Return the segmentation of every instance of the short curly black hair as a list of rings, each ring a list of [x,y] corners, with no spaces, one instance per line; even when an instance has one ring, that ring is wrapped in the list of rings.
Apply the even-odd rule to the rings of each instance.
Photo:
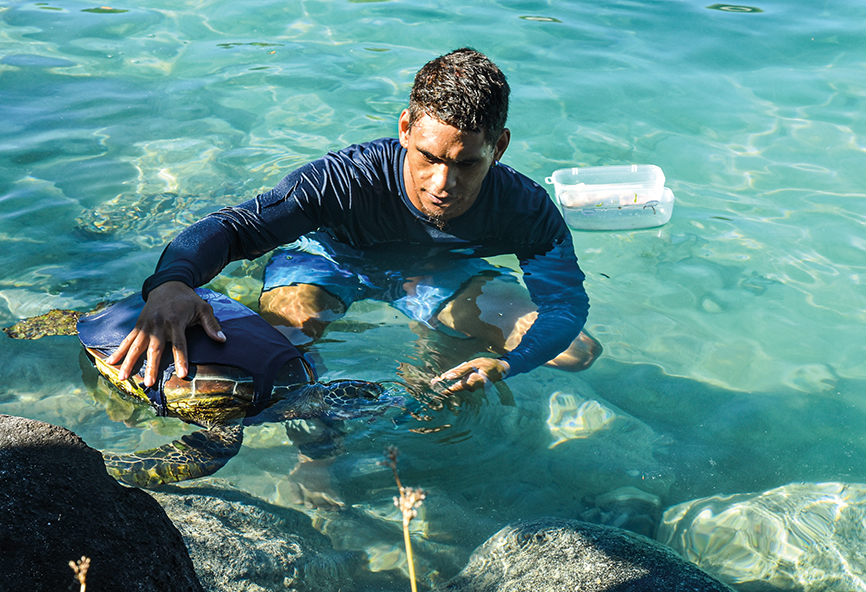
[[[409,101],[409,122],[410,126],[425,114],[465,132],[485,132],[488,143],[495,143],[504,131],[507,118],[510,89],[505,76],[498,67],[483,54],[470,48],[461,48],[430,61],[416,74]]]

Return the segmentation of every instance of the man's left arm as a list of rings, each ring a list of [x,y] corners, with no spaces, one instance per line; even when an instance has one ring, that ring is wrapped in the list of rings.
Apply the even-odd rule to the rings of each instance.
[[[551,360],[567,349],[579,334],[587,319],[589,307],[589,300],[583,284],[585,277],[578,265],[570,237],[554,244],[547,252],[525,255],[519,254],[523,277],[531,298],[538,308],[537,317],[516,348],[502,357],[512,367],[509,376],[527,372]]]
[[[548,250],[530,251],[518,253],[525,283],[532,299],[538,308],[537,317],[516,348],[500,358],[481,357],[468,361],[446,372],[433,381],[446,380],[459,380],[445,391],[449,393],[465,390],[473,391],[488,382],[495,382],[504,378],[529,371],[551,360],[567,349],[578,336],[586,321],[589,307],[588,297],[583,285],[584,275],[578,266],[569,234],[565,239],[553,244]]]
[[[458,381],[449,390],[474,390],[486,382],[529,371],[553,359],[568,348],[580,333],[588,314],[588,298],[583,285],[584,276],[577,263],[571,234],[555,203],[541,186],[507,166],[492,167],[484,187],[487,191],[484,212],[496,212],[495,216],[486,215],[485,219],[473,221],[482,226],[495,222],[497,239],[518,257],[525,282],[532,300],[537,307],[537,317],[516,348],[500,358],[476,358],[446,372],[441,378]]]

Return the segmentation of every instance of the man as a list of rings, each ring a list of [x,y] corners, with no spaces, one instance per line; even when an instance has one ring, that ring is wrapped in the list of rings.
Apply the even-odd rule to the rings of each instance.
[[[187,375],[186,328],[199,323],[214,341],[226,339],[210,309],[191,289],[213,279],[229,261],[254,258],[288,243],[268,263],[260,306],[261,314],[273,324],[291,328],[312,340],[320,336],[329,322],[340,317],[355,300],[374,298],[390,302],[418,322],[441,330],[482,337],[499,357],[476,357],[444,372],[438,379],[452,381],[447,391],[473,390],[485,383],[530,370],[545,363],[575,371],[589,366],[601,350],[599,343],[581,331],[589,307],[569,232],[557,208],[540,186],[499,162],[511,139],[506,124],[509,88],[502,72],[482,54],[463,48],[429,62],[416,75],[408,107],[399,117],[399,139],[385,139],[349,147],[291,172],[276,188],[243,204],[211,214],[181,233],[165,250],[154,274],[145,281],[142,294],[147,301],[136,326],[107,362],[121,365],[121,379],[127,378],[142,355],[147,354],[146,385],[155,385],[159,360],[170,341],[178,375]],[[517,255],[529,295],[513,277],[482,258],[505,253]],[[480,310],[486,292],[506,293],[507,313]]]

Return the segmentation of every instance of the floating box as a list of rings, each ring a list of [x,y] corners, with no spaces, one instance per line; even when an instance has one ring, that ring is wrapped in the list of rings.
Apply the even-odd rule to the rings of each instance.
[[[556,198],[567,224],[576,230],[629,230],[661,226],[669,221],[673,212],[674,198],[672,191],[664,186],[665,176],[660,167],[653,165],[620,165],[614,166],[559,169],[546,179],[546,183],[554,185]]]

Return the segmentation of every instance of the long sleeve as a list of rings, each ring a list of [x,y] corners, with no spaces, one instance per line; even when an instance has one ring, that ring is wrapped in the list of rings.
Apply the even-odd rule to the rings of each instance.
[[[500,163],[492,167],[473,206],[465,213],[449,221],[444,229],[435,226],[411,204],[402,182],[405,152],[396,139],[383,139],[334,152],[289,173],[274,189],[242,204],[216,211],[180,233],[165,249],[154,274],[144,282],[143,297],[159,284],[176,279],[194,288],[209,282],[231,261],[254,258],[316,230],[325,230],[336,240],[359,251],[372,262],[437,266],[455,258],[484,257],[513,252],[518,257],[528,291],[538,310],[538,317],[516,348],[502,357],[511,365],[511,375],[526,372],[556,357],[577,337],[586,320],[589,306],[569,229],[546,191],[527,177]]]
[[[300,236],[317,228],[310,218],[285,191],[286,179],[272,191],[237,206],[224,208],[207,216],[183,231],[166,247],[153,274],[144,283],[142,292],[145,299],[153,288],[168,281],[180,281],[192,287],[198,287],[213,279],[228,263],[241,259],[254,259],[280,245],[295,240]]]
[[[578,335],[586,322],[589,308],[589,300],[583,285],[584,275],[578,266],[570,235],[545,253],[537,254],[518,254],[524,275],[524,281],[532,299],[538,308],[538,316],[517,347],[502,358],[509,363],[511,376],[528,371],[549,361],[565,350]]]

